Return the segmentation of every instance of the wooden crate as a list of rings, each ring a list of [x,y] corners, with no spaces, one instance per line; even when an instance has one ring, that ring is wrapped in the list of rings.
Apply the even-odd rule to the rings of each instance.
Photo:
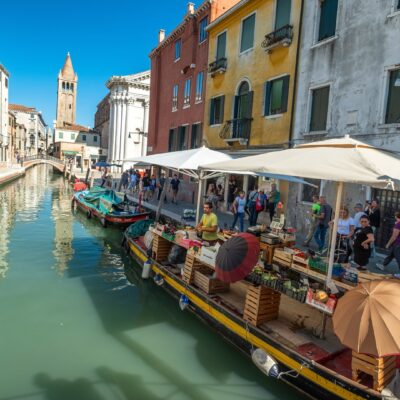
[[[160,262],[165,261],[168,257],[171,247],[172,247],[172,243],[164,238],[154,233],[153,238],[153,244],[152,248],[153,258],[155,261]]]
[[[278,292],[264,286],[249,286],[247,292],[244,310],[243,319],[255,326],[260,325],[268,321],[277,319],[279,314],[280,298],[281,294]]]
[[[293,255],[292,262],[292,266],[296,266],[304,268],[308,268],[308,260],[303,258],[304,257],[299,257],[295,255]]]
[[[275,249],[272,261],[277,264],[282,266],[289,267],[291,266],[293,258],[293,254],[291,253],[286,252],[283,250],[279,248]]]
[[[278,249],[285,247],[285,245],[281,243],[273,245],[265,243],[262,243],[263,248],[265,249],[264,252],[264,259],[268,265],[271,265],[273,261],[273,258],[275,250]]]
[[[208,275],[205,273],[195,269],[193,283],[199,288],[208,294],[219,293],[229,291],[230,286],[229,283],[223,282],[216,278],[213,278],[212,275]]]
[[[185,263],[183,274],[183,280],[186,284],[190,284],[193,283],[194,279],[194,272],[197,271],[208,273],[213,272],[213,270],[209,267],[201,263],[194,255],[190,254],[188,254],[186,258]]]
[[[379,357],[375,357],[363,354],[359,354],[354,351],[352,353],[352,378],[356,381],[360,382],[360,372],[363,372],[373,377],[373,390],[381,391],[385,386],[389,384],[394,377],[396,372],[396,356]]]

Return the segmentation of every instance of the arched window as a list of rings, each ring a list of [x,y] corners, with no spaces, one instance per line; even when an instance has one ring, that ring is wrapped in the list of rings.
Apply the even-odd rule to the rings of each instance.
[[[71,83],[70,88],[73,93],[74,90],[74,85],[75,84]]]
[[[240,85],[238,89],[238,95],[240,96],[248,93],[250,88],[249,89],[249,85],[247,81],[243,81]]]
[[[250,84],[245,80],[240,83],[240,84],[237,90],[237,95],[235,96],[234,109],[234,123],[232,127],[232,138],[244,139],[249,140],[250,136],[252,113],[253,92],[250,89]]]
[[[62,89],[65,90],[65,82],[62,82]]]
[[[69,83],[67,81],[66,85],[66,89],[69,90]]]

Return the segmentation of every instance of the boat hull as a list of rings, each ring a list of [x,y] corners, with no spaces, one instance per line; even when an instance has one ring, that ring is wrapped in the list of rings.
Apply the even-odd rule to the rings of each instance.
[[[281,379],[311,397],[330,400],[339,399],[383,399],[379,394],[343,377],[319,364],[306,359],[280,343],[269,335],[257,328],[249,325],[241,318],[225,309],[205,294],[193,287],[187,285],[178,277],[151,259],[153,272],[161,275],[164,279],[163,288],[178,299],[184,293],[189,299],[189,305],[188,309],[232,344],[250,357],[252,349],[258,347],[263,349],[277,360],[281,371],[295,370],[300,375],[296,378],[285,376]],[[145,251],[133,240],[125,237],[125,244],[131,256],[141,268],[148,258]]]

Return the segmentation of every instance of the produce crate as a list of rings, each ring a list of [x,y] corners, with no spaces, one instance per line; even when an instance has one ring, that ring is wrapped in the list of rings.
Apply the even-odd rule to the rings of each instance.
[[[219,293],[229,291],[230,285],[217,279],[212,277],[212,274],[209,274],[195,270],[194,273],[194,278],[193,283],[199,288],[208,294]]]
[[[277,264],[282,266],[289,267],[291,266],[293,257],[293,253],[290,253],[278,248],[276,249],[275,249],[272,261]]]
[[[264,243],[263,246],[265,248],[264,252],[264,258],[267,265],[272,265],[274,253],[276,249],[280,249],[284,247],[284,244],[277,244],[273,245]]]
[[[152,257],[155,261],[160,262],[165,261],[168,257],[170,250],[172,246],[172,243],[164,238],[156,234],[153,234],[153,242],[152,251],[153,257]]]
[[[360,372],[363,372],[373,377],[373,390],[381,391],[394,378],[396,371],[396,356],[379,357],[375,357],[363,354],[359,354],[354,351],[352,353],[352,379],[358,382],[360,381]]]
[[[308,265],[310,269],[317,271],[321,273],[326,274],[328,265],[327,260],[327,259],[319,257],[310,257],[308,260]]]
[[[299,256],[294,255],[292,261],[292,265],[304,268],[308,268],[308,260],[302,257],[297,257]]]
[[[280,299],[281,293],[264,286],[249,286],[247,291],[243,319],[253,325],[258,326],[268,321],[277,319],[279,314]]]
[[[212,272],[211,268],[208,267],[201,263],[194,255],[190,254],[188,254],[186,258],[185,263],[183,274],[183,281],[187,284],[192,284],[194,280],[194,272],[196,271],[208,273]]]

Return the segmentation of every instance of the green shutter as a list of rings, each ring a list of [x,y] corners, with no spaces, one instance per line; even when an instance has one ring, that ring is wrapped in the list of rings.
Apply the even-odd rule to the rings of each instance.
[[[336,22],[337,16],[338,0],[324,0],[319,4],[321,4],[320,9],[320,13],[319,34],[318,39],[321,40],[334,36],[336,32]]]
[[[253,47],[254,43],[254,39],[255,19],[255,14],[252,14],[252,15],[243,20],[242,23],[241,43],[240,52],[243,52]]]
[[[218,117],[219,119],[219,123],[223,123],[224,121],[224,102],[225,96],[223,95],[224,96],[220,96],[220,112]]]
[[[392,123],[400,123],[400,70],[396,70],[390,72],[389,86],[388,97],[386,111],[386,115],[385,122],[389,124]]]
[[[218,60],[222,58],[225,58],[226,54],[226,32],[220,34],[217,39],[217,49],[216,60]]]
[[[249,91],[247,95],[246,104],[243,117],[246,118],[252,118],[252,113],[253,95],[254,91]]]
[[[290,79],[290,75],[288,75],[283,77],[282,97],[281,106],[281,112],[283,113],[287,112],[288,103],[289,85]]]
[[[210,98],[210,102],[209,119],[209,125],[213,125],[214,123],[215,102],[215,100],[213,97],[211,100]]]
[[[264,85],[264,90],[265,94],[264,99],[265,99],[264,104],[264,115],[266,116],[270,115],[270,110],[271,92],[272,81],[266,81]]]
[[[312,104],[310,126],[310,131],[325,131],[327,124],[327,117],[329,102],[329,93],[330,89],[328,85],[327,87],[322,88],[313,90],[312,97]]]
[[[286,25],[290,24],[291,2],[291,0],[277,0],[276,10],[275,29],[276,30],[285,26]]]

